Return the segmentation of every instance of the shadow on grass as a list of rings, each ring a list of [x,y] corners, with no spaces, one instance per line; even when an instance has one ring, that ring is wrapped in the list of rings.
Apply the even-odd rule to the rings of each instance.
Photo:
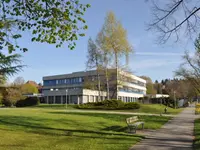
[[[50,119],[45,119],[43,118],[37,119],[33,117],[13,116],[0,116],[0,125],[3,125],[9,127],[11,131],[14,130],[21,130],[27,132],[45,135],[56,136],[69,136],[87,138],[105,138],[112,139],[112,136],[123,136],[121,137],[113,137],[113,139],[117,139],[120,140],[125,138],[134,137],[143,138],[143,136],[136,135],[132,135],[121,133],[107,132],[95,131],[91,130],[73,129],[69,129],[48,127],[41,123],[42,122],[47,122],[52,120]],[[75,133],[81,133],[94,134],[92,135],[81,135],[83,134],[78,135]],[[104,131],[116,131],[114,130],[110,130],[111,128],[106,129],[105,127]],[[78,124],[75,120],[72,124]],[[77,126],[77,128],[81,128],[81,126]],[[5,130],[1,128],[0,130]]]
[[[96,117],[100,117],[105,119],[109,119],[115,121],[120,121],[126,123],[126,118],[134,116],[137,116],[135,115],[119,114],[112,114],[100,113],[96,113],[80,112],[49,112],[47,113],[56,114],[60,114],[67,115],[65,114],[76,115],[89,116]],[[139,115],[138,118],[144,121],[149,122],[156,122],[160,124],[165,124],[168,120],[172,118],[173,117],[159,116],[151,116]]]

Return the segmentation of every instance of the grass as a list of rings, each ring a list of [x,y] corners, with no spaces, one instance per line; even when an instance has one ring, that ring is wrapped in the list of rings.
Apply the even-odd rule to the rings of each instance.
[[[114,111],[127,112],[144,113],[157,114],[164,113],[164,110],[166,106],[165,105],[155,104],[139,104],[141,105],[140,109],[121,110],[105,110],[108,111]],[[41,104],[37,106],[34,107],[45,108],[58,109],[62,109],[62,110],[66,109],[66,105],[60,104]],[[168,107],[167,112],[167,114],[176,114],[180,113],[183,109],[184,108],[175,109]],[[71,109],[76,109],[76,105],[67,105],[67,109],[73,110]],[[104,110],[97,110],[100,111],[106,111]],[[80,110],[85,110],[83,109],[82,109]],[[90,108],[89,110],[91,110]]]
[[[31,107],[34,108],[42,108],[55,109],[63,109],[63,110],[67,108],[68,109],[75,109],[76,105],[70,104],[64,105],[66,104],[41,104],[39,105]]]
[[[125,118],[130,117],[130,115],[102,114],[81,113],[63,112],[63,110],[58,109],[32,108],[6,108],[4,109],[0,109],[0,132],[2,136],[0,136],[0,147],[5,150],[72,150],[100,150],[104,149],[109,150],[126,150],[139,141],[144,137],[138,135],[126,134],[126,127]],[[152,116],[140,116],[140,119],[144,120],[145,124],[145,128],[152,129],[157,129],[159,128],[170,119],[170,117]]]
[[[121,110],[124,111],[131,112],[144,113],[148,113],[157,114],[164,113],[164,109],[167,107],[165,105],[155,104],[141,104],[141,105],[140,109],[130,110]],[[183,109],[184,108],[180,108],[176,109],[168,107],[167,110],[167,114],[176,114],[180,113]]]
[[[196,119],[195,121],[194,128],[194,133],[195,137],[194,144],[194,149],[196,150],[200,150],[200,119]]]

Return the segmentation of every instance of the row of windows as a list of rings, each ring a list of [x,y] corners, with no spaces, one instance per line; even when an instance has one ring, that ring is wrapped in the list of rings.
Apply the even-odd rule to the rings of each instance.
[[[134,102],[138,101],[138,98],[132,97],[123,97],[120,96],[118,97],[120,101],[121,100],[125,102]]]
[[[79,84],[83,82],[84,81],[83,77],[79,77],[77,78],[72,78],[64,79],[50,80],[44,80],[44,86],[52,86],[57,85],[72,84]]]
[[[131,78],[125,77],[124,76],[122,80],[129,83],[135,84],[141,86],[146,86],[146,84],[142,82]]]
[[[137,89],[129,87],[122,87],[124,88],[119,88],[119,91],[124,92],[135,93],[140,94],[144,94],[146,93],[142,90]]]

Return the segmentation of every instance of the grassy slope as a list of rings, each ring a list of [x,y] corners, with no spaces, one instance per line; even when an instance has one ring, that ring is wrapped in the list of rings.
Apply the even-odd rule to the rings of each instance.
[[[101,114],[79,113],[64,113],[59,110],[52,109],[36,108],[23,108],[21,109],[0,109],[0,133],[4,136],[0,136],[0,147],[5,150],[48,150],[86,150],[100,150],[104,149],[109,150],[115,149],[116,150],[125,150],[127,149],[137,142],[143,138],[138,135],[132,135],[125,133],[126,129],[125,119],[131,115],[121,115]],[[145,128],[152,128],[154,129],[159,128],[171,118],[167,117],[156,117],[140,116],[145,122]]]
[[[166,106],[165,105],[155,104],[141,104],[141,105],[140,109],[132,110],[122,110],[125,111],[131,112],[144,113],[148,113],[157,114],[164,113],[164,110]],[[182,111],[183,109],[184,108],[175,109],[168,107],[167,110],[167,114],[176,114]]]
[[[195,137],[194,144],[194,149],[196,150],[200,150],[200,119],[196,119],[195,121],[194,130]]]

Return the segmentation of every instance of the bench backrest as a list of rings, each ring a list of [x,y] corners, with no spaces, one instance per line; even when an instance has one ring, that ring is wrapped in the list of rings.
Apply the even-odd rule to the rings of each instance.
[[[129,124],[133,123],[139,120],[137,116],[133,116],[135,117],[126,118],[126,123]]]

